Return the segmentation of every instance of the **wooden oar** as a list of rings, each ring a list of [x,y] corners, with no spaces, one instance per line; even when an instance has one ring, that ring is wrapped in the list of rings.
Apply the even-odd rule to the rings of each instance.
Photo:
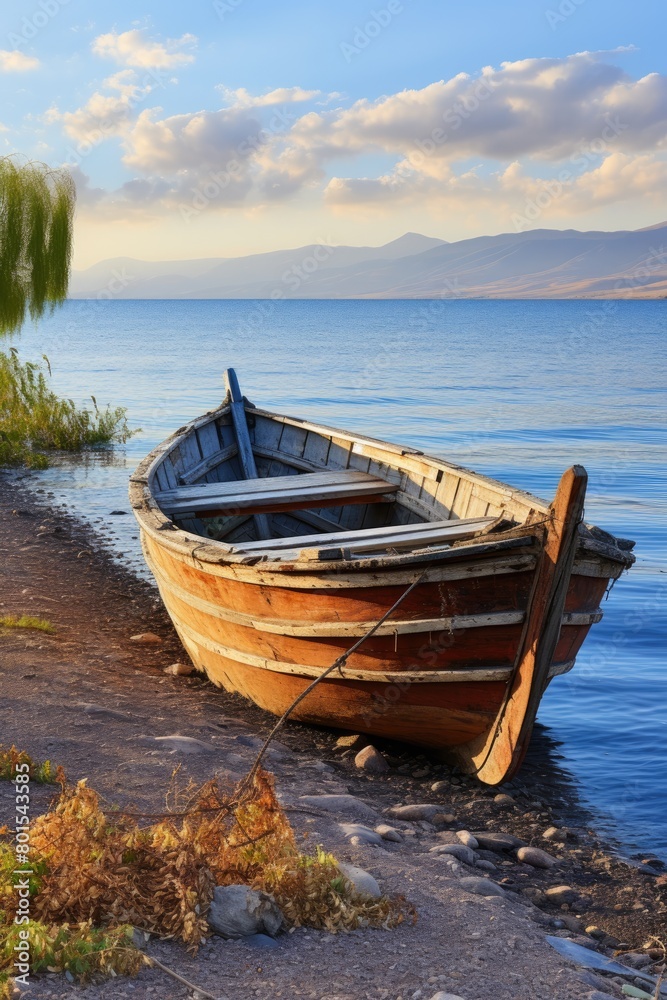
[[[225,371],[224,377],[230,404],[230,408],[238,449],[238,456],[242,471],[245,479],[257,479],[258,476],[247,424],[244,401],[234,369],[230,368]],[[268,518],[265,514],[255,514],[253,518],[259,539],[264,540],[271,538],[271,533]]]
[[[455,749],[464,770],[477,775],[485,783],[495,785],[510,779],[520,766],[529,742],[540,701],[548,682],[549,671],[559,636],[563,611],[577,545],[578,526],[582,518],[588,474],[582,466],[572,466],[561,478],[546,524],[542,553],[538,563],[514,671],[499,713],[488,732],[470,743]]]

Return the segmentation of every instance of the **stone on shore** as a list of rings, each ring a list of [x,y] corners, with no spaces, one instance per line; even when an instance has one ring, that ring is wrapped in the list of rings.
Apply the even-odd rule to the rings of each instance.
[[[189,676],[195,672],[195,668],[192,664],[188,664],[180,662],[176,662],[164,668],[164,673],[173,676]]]
[[[266,893],[254,890],[245,885],[229,885],[215,888],[207,919],[210,927],[217,934],[225,938],[238,939],[261,933],[274,937],[279,933],[283,923],[283,915],[273,898]]]
[[[383,839],[390,842],[399,843],[403,843],[403,837],[399,831],[393,827],[387,824],[380,824],[375,827],[375,833],[379,834]]]
[[[557,905],[570,904],[574,902],[579,896],[578,891],[567,885],[560,885],[544,889],[548,901]]]
[[[158,746],[163,746],[174,753],[179,753],[187,755],[193,755],[209,753],[215,753],[217,748],[211,744],[192,737],[182,736],[178,734],[173,735],[154,737],[153,740]]]
[[[461,843],[456,844],[440,844],[430,849],[430,853],[441,855],[447,855],[452,856],[461,862],[471,867],[475,865],[475,856],[472,850]]]
[[[478,840],[470,833],[465,830],[456,831],[456,836],[461,843],[472,850],[477,850],[479,846]]]
[[[305,806],[309,806],[331,812],[356,815],[365,819],[373,819],[377,816],[374,809],[358,798],[350,794],[342,794],[331,793],[327,794],[300,796],[299,802]]]
[[[448,993],[440,991],[434,995],[429,1000],[464,1000],[459,996]]]
[[[336,741],[335,746],[336,751],[359,751],[370,744],[368,737],[362,734],[352,734],[340,736]]]
[[[437,793],[446,792],[450,790],[451,786],[450,782],[445,780],[439,780],[432,783],[430,787],[432,792]]]
[[[390,817],[405,821],[432,821],[433,817],[439,814],[441,806],[433,804],[412,804],[392,807],[386,812]]]
[[[545,869],[549,869],[558,864],[558,860],[551,855],[541,849],[529,846],[525,846],[517,849],[517,858],[522,862],[536,868]]]
[[[461,888],[470,893],[483,896],[492,896],[505,897],[505,891],[497,884],[488,878],[472,877],[465,877],[459,880],[458,884]]]
[[[524,841],[510,834],[482,831],[473,833],[480,847],[484,849],[496,852],[510,851],[516,848],[526,846]]]
[[[97,720],[102,721],[106,720],[113,721],[135,721],[132,716],[126,713],[95,704],[87,703],[79,703],[77,707],[81,709],[85,715]]]
[[[567,835],[564,831],[554,826],[550,826],[542,835],[543,839],[556,843],[563,843],[567,840]]]
[[[494,797],[493,801],[495,805],[505,808],[512,807],[515,805],[515,801],[513,797],[506,793],[499,793]]]
[[[373,876],[365,870],[351,864],[343,862],[339,862],[338,867],[341,872],[352,885],[358,894],[370,898],[379,898],[383,895],[377,882]]]
[[[360,769],[376,774],[389,772],[390,768],[384,756],[372,745],[368,745],[356,754],[355,759],[355,766]]]
[[[134,635],[130,637],[130,641],[136,644],[145,645],[157,645],[162,643],[161,637],[151,632],[146,632]]]
[[[356,845],[365,844],[380,845],[383,841],[382,836],[368,827],[361,824],[349,823],[342,823],[338,826],[347,839]]]

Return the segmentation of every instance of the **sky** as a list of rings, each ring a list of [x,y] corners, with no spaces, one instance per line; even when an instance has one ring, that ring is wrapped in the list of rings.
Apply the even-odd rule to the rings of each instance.
[[[534,0],[455,2],[451,0],[281,0],[113,0],[13,0],[0,9],[0,155],[13,153],[71,169],[77,185],[75,266],[84,267],[115,255],[154,260],[243,255],[315,243],[379,245],[410,231],[449,240],[537,228],[604,230],[643,228],[667,220],[667,7],[663,0]]]

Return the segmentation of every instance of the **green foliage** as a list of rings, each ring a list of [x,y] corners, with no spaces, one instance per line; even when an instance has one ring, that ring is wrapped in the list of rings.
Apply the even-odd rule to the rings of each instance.
[[[75,188],[69,171],[52,169],[41,163],[19,163],[15,157],[2,157],[0,161],[0,334],[18,330],[28,314],[35,320],[66,298],[71,260]]]
[[[68,971],[82,981],[90,980],[94,974],[136,974],[143,961],[142,955],[133,944],[133,928],[127,925],[110,928],[95,928],[88,922],[70,925],[64,924],[51,926],[38,921],[31,921],[21,927],[12,924],[4,933],[0,933],[0,969],[6,973],[12,968],[15,957],[14,947],[20,943],[19,933],[21,929],[28,931],[29,939],[31,972],[49,971],[54,972]]]
[[[24,751],[19,751],[13,745],[6,751],[0,743],[0,780],[12,781],[18,764],[28,764],[30,780],[40,784],[58,784],[63,785],[65,780],[64,772],[60,766],[55,768],[49,760],[42,762],[36,761]]]
[[[9,615],[10,616],[0,616],[0,629],[10,629],[14,628],[39,630],[49,634],[54,634],[56,630],[48,620],[28,615],[22,615],[18,617]]]
[[[20,361],[16,348],[11,348],[9,353],[0,352],[0,466],[25,464],[33,468],[45,468],[49,463],[44,451],[60,450],[73,452],[114,442],[123,443],[136,432],[129,429],[126,419],[126,411],[123,407],[100,409],[92,396],[93,410],[77,407],[73,400],[60,398],[50,389],[45,369],[50,373],[49,359],[44,356],[45,365]]]

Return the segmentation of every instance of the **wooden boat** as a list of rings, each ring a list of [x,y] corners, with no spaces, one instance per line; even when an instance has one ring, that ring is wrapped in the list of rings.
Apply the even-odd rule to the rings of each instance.
[[[634,562],[631,543],[582,522],[586,472],[577,465],[564,474],[552,505],[529,494],[420,451],[257,408],[241,395],[234,372],[227,372],[227,395],[221,406],[181,428],[145,458],[131,478],[130,497],[140,528],[145,556],[176,629],[195,666],[218,684],[279,715],[350,646],[359,643],[343,666],[318,683],[293,712],[298,720],[396,739],[453,753],[463,768],[491,785],[508,778],[520,765],[543,692],[552,678],[570,670],[590,627],[602,617],[599,605],[609,584]],[[359,641],[397,602],[401,602],[367,639]]]

